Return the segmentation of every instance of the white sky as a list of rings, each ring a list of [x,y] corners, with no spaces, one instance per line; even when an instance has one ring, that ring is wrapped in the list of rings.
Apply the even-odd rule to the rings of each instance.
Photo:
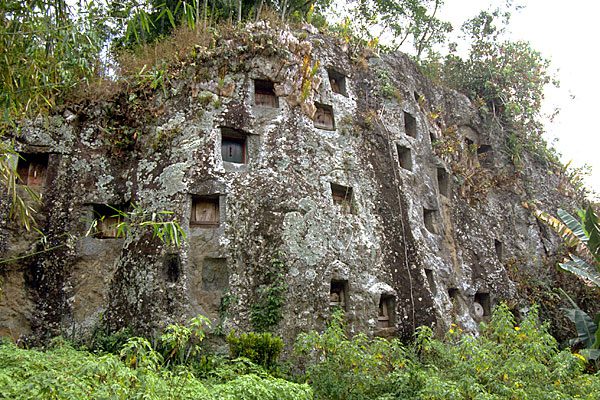
[[[511,39],[529,41],[533,48],[541,52],[544,57],[549,58],[560,82],[560,89],[547,88],[544,109],[548,114],[556,107],[560,108],[560,114],[555,118],[553,123],[547,125],[548,139],[559,138],[555,146],[563,156],[563,163],[573,160],[572,165],[578,167],[588,163],[592,168],[592,174],[587,180],[587,186],[600,194],[600,138],[598,133],[600,124],[595,118],[600,115],[599,103],[597,99],[600,94],[600,57],[599,53],[600,25],[597,19],[600,14],[600,0],[571,0],[567,2],[555,0],[522,0],[518,3],[526,7],[513,14],[510,25]],[[475,15],[481,10],[505,3],[498,0],[446,0],[440,17],[451,22],[457,31],[465,20]]]

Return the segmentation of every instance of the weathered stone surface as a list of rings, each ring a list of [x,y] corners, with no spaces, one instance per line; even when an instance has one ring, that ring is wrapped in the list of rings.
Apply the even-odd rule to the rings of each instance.
[[[487,124],[465,96],[430,83],[403,54],[359,59],[330,38],[311,34],[304,41],[289,33],[257,27],[244,38],[235,38],[199,52],[191,66],[174,74],[163,90],[142,88],[119,94],[112,101],[74,106],[64,115],[30,123],[16,139],[20,152],[50,152],[47,182],[43,190],[42,227],[54,249],[2,266],[3,295],[0,301],[0,334],[45,336],[60,333],[82,338],[101,322],[114,329],[128,325],[144,332],[203,313],[224,329],[251,329],[252,306],[273,281],[274,258],[287,285],[278,332],[290,341],[298,332],[323,327],[330,314],[329,295],[331,280],[347,282],[346,309],[351,331],[408,335],[420,324],[430,324],[442,331],[454,322],[471,331],[477,330],[476,296],[487,298],[492,306],[503,299],[517,307],[531,300],[518,290],[509,268],[535,275],[545,271],[560,242],[521,206],[522,201],[539,199],[550,212],[571,200],[557,192],[558,177],[537,161],[526,157],[524,171],[516,172],[504,150],[505,133],[494,124]],[[120,205],[131,201],[148,212],[171,211],[189,236],[180,249],[168,248],[145,229],[134,229],[126,239],[83,238],[93,217],[92,204]],[[33,245],[9,224],[4,200],[0,223],[1,258],[26,254]],[[245,132],[245,164],[223,162],[221,152],[221,126]],[[204,195],[219,196],[219,225],[190,225],[193,198]],[[253,79],[272,80],[280,102],[277,109],[254,105]],[[333,131],[313,127],[314,102],[333,107],[335,124]],[[382,294],[395,300],[391,328],[378,329],[378,308]],[[327,74],[327,67],[346,75],[346,95],[333,92]],[[331,184],[352,189],[347,203],[335,203]],[[439,194],[438,168],[448,173],[448,195]],[[399,166],[398,147],[409,149],[410,170]],[[440,153],[455,132],[458,139],[454,152]],[[485,159],[468,149],[466,138],[477,148],[486,145]],[[302,70],[307,56],[311,67],[319,60],[315,77]],[[405,125],[406,112],[414,117],[413,128]],[[312,83],[302,92],[306,79]]]

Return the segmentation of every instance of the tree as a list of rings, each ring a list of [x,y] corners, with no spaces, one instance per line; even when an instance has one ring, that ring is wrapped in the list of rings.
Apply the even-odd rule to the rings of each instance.
[[[497,9],[493,11],[482,11],[475,17],[467,21],[462,27],[464,40],[470,44],[467,57],[463,58],[456,51],[456,44],[451,44],[449,54],[442,58],[439,53],[431,52],[421,64],[425,73],[435,80],[439,81],[467,95],[480,109],[481,113],[497,123],[508,132],[506,143],[506,150],[511,156],[516,167],[520,167],[523,149],[531,151],[541,162],[557,162],[557,156],[550,150],[542,137],[543,129],[541,108],[544,97],[544,89],[548,84],[559,85],[549,72],[550,62],[526,42],[505,39],[506,28],[510,20],[511,11]]]
[[[408,43],[412,44],[417,59],[421,58],[424,53],[432,49],[434,45],[442,43],[446,40],[448,33],[453,30],[451,24],[440,20],[436,15],[443,4],[443,0],[359,0],[351,12],[352,16],[352,28],[356,35],[364,42],[379,41],[380,36],[390,41],[383,48],[394,51],[398,50]]]
[[[65,92],[95,76],[99,71],[99,54],[106,37],[98,18],[102,19],[103,11],[92,3],[73,9],[63,0],[48,2],[40,0],[25,2],[6,0],[0,0],[0,75],[0,102],[3,107],[3,114],[0,120],[0,142],[17,131],[17,121],[26,118],[33,118],[55,106]],[[0,145],[0,184],[6,188],[11,202],[10,215],[28,229],[35,225],[31,210],[17,192],[17,175],[14,164],[9,156],[14,155],[14,151],[7,141]]]

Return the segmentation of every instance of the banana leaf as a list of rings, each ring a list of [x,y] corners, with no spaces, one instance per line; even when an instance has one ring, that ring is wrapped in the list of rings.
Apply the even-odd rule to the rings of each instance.
[[[598,328],[593,319],[584,311],[577,307],[578,308],[562,308],[568,318],[575,324],[578,335],[575,343],[582,343],[586,348],[590,348],[594,345]]]
[[[571,272],[583,279],[591,281],[596,286],[600,287],[600,273],[597,268],[589,264],[582,259],[572,254],[570,254],[571,259],[564,263],[560,263],[559,266],[563,269],[567,271]]]
[[[557,212],[559,217],[564,223],[581,242],[586,243],[588,242],[588,237],[581,222],[576,219],[564,210],[560,209]]]

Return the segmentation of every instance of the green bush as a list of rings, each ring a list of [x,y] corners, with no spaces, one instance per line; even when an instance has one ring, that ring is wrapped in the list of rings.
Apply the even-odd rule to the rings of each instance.
[[[229,346],[231,358],[238,358],[243,357],[267,369],[274,369],[283,348],[283,342],[281,338],[268,333],[257,333],[253,332],[247,333],[243,333],[238,337],[233,330],[227,337],[227,342]]]
[[[135,362],[136,368],[130,368],[116,356],[111,354],[100,356],[84,351],[77,350],[65,345],[59,345],[47,351],[29,350],[20,349],[11,344],[0,344],[0,398],[13,399],[177,399],[212,400],[230,399],[245,400],[272,399],[312,399],[312,390],[306,385],[300,385],[267,376],[247,375],[239,376],[229,382],[213,385],[199,380],[185,367],[177,366],[172,369],[162,369],[154,364],[147,366],[141,362]],[[135,348],[147,355],[150,349],[137,339]],[[128,363],[132,366],[132,359],[127,359]],[[126,351],[130,356],[136,352]]]
[[[307,363],[306,377],[315,391],[316,399],[375,399],[386,394],[393,393],[392,378],[402,381],[407,379],[403,373],[408,363],[412,362],[407,356],[407,350],[398,340],[370,339],[365,334],[359,334],[350,339],[346,335],[343,323],[343,315],[342,311],[336,311],[328,328],[321,334],[314,331],[299,336],[296,342],[295,351],[303,357],[302,363]],[[406,393],[408,399],[411,393]]]
[[[559,350],[556,340],[548,334],[547,325],[539,325],[537,307],[533,308],[521,324],[517,325],[507,306],[501,305],[495,310],[490,324],[482,326],[481,336],[463,333],[457,326],[450,329],[445,340],[434,339],[430,328],[420,327],[411,346],[405,346],[395,340],[370,339],[361,334],[349,339],[344,331],[341,314],[336,314],[332,323],[323,334],[313,332],[298,336],[296,351],[307,361],[306,374],[317,399],[393,399],[398,398],[429,399],[543,399],[600,398],[600,376],[585,374],[586,361],[581,355]]]
[[[196,359],[201,354],[201,343],[204,339],[206,335],[204,328],[210,327],[210,321],[206,316],[198,315],[189,321],[187,325],[177,324],[171,324],[167,326],[164,332],[159,338],[160,348],[164,356],[165,361],[168,365],[175,364],[186,364]]]
[[[262,378],[255,375],[251,374],[241,376],[234,380],[226,384],[214,386],[212,392],[215,399],[224,400],[238,400],[242,399],[253,400],[305,400],[313,399],[313,394],[311,388],[306,384],[294,384],[282,379],[272,378]]]
[[[271,332],[283,318],[282,308],[285,302],[284,294],[287,289],[287,284],[285,280],[285,275],[286,265],[281,259],[280,254],[272,259],[263,272],[264,276],[264,282],[255,288],[257,297],[250,308],[250,321],[254,330],[258,332]]]
[[[9,343],[0,344],[0,399],[219,399],[262,400],[310,399],[314,399],[381,400],[404,399],[600,399],[600,374],[587,374],[585,357],[566,350],[559,350],[555,339],[547,333],[547,325],[539,325],[537,308],[532,308],[527,318],[518,325],[505,304],[494,310],[490,325],[482,325],[479,337],[466,333],[454,325],[443,340],[435,339],[430,328],[420,327],[412,344],[405,345],[396,340],[369,338],[361,333],[349,339],[343,325],[343,313],[336,313],[330,326],[322,333],[312,332],[300,335],[296,343],[297,367],[305,366],[307,374],[294,378],[307,381],[312,387],[275,378],[246,357],[274,366],[282,346],[281,339],[265,334],[230,335],[234,361],[213,357],[203,379],[198,379],[190,365],[171,364],[166,368],[161,356],[145,338],[131,338],[121,350],[121,357],[111,354],[101,356],[69,347],[64,340],[53,341],[51,348],[45,351],[20,349]]]
[[[85,345],[92,351],[96,353],[107,353],[118,354],[123,346],[127,341],[130,338],[134,336],[132,329],[128,328],[124,328],[117,331],[109,333],[107,329],[100,324],[93,332],[90,342]]]

